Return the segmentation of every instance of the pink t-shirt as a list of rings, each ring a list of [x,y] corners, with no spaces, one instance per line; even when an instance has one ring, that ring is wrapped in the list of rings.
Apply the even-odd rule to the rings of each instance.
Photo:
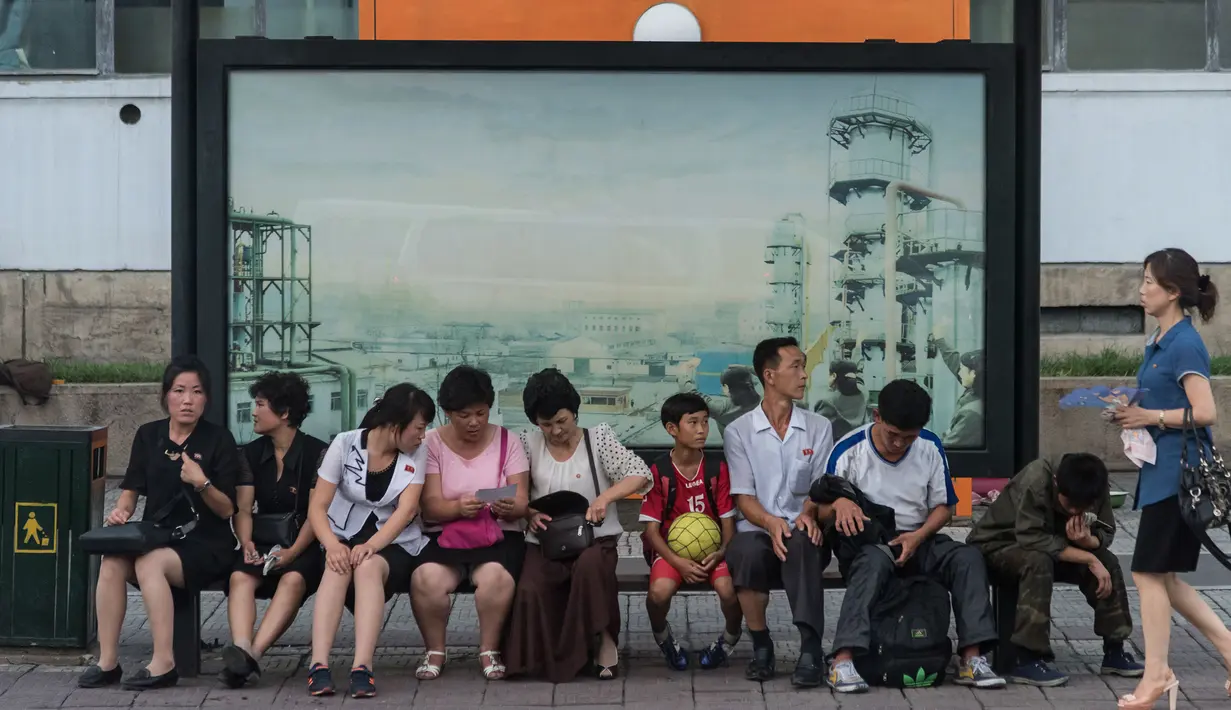
[[[519,438],[510,432],[506,438],[504,469],[499,471],[501,427],[489,425],[494,431],[489,445],[474,458],[466,459],[457,454],[443,442],[438,430],[434,429],[427,432],[424,444],[427,448],[426,475],[440,474],[442,494],[446,500],[455,500],[483,489],[499,488],[507,484],[508,476],[529,471],[529,463]],[[500,520],[499,525],[505,530],[519,530],[519,522]],[[438,530],[440,526],[428,526],[428,530]]]

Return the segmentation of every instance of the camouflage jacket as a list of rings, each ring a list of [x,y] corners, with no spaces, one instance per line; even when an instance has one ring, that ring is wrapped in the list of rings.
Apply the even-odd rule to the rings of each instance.
[[[1069,516],[1057,506],[1054,478],[1054,461],[1039,459],[1028,465],[1007,484],[1000,495],[973,527],[966,541],[987,553],[1015,544],[1023,548],[1048,553],[1054,560],[1070,543],[1064,531]],[[1091,532],[1099,541],[1101,548],[1108,549],[1114,537],[1115,523],[1109,488],[1094,506],[1100,524],[1091,524]]]

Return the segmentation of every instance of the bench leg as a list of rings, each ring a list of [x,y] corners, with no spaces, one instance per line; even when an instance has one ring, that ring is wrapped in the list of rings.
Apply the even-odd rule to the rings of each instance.
[[[176,667],[180,676],[189,678],[198,677],[200,670],[201,643],[200,638],[200,599],[199,594],[173,588],[174,612],[173,651]]]
[[[992,601],[994,618],[999,637],[993,660],[994,671],[1002,675],[1012,671],[1016,664],[1016,647],[1010,640],[1016,621],[1016,610],[1018,595],[1018,588],[1016,583],[994,585],[992,589]]]

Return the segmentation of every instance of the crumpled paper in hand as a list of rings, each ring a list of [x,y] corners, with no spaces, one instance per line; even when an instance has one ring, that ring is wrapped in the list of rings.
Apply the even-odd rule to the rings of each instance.
[[[1123,429],[1121,435],[1125,454],[1136,466],[1140,467],[1147,463],[1154,464],[1156,460],[1156,445],[1154,440],[1145,429]]]

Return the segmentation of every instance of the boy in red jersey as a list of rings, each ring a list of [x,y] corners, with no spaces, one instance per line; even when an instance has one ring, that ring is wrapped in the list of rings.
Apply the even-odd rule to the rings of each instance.
[[[724,559],[727,546],[735,534],[735,508],[730,492],[730,481],[726,463],[715,457],[705,458],[704,447],[709,431],[709,406],[702,397],[694,393],[678,393],[668,398],[662,406],[661,421],[675,442],[673,449],[653,464],[654,486],[643,500],[639,519],[647,525],[642,540],[647,560],[651,563],[650,587],[646,603],[654,637],[671,669],[686,670],[689,664],[689,653],[676,641],[667,618],[672,598],[684,582],[695,584],[708,580],[717,593],[726,622],[726,630],[699,656],[702,669],[712,669],[724,664],[732,647],[738,642],[741,632],[742,614],[734,586]],[[665,539],[669,527],[677,517],[687,513],[703,513],[716,521],[721,529],[721,547],[700,563],[673,553]]]

